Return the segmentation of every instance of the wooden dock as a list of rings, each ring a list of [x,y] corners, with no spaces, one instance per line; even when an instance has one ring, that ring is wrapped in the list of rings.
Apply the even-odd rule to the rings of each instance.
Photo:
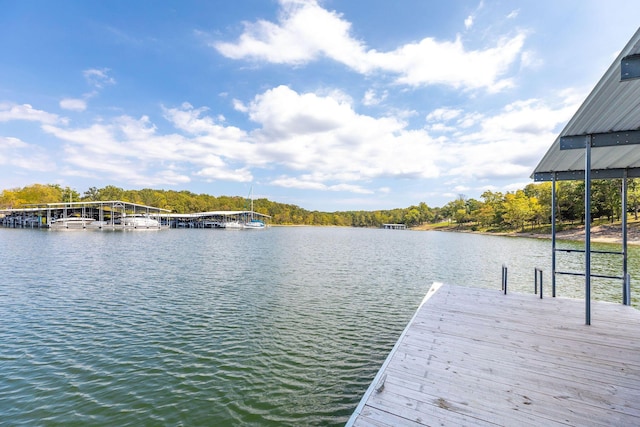
[[[640,311],[623,304],[592,302],[592,325],[584,325],[584,301],[564,298],[539,298],[532,294],[503,294],[499,291],[434,284],[396,344],[346,426],[521,426],[525,425],[542,426],[640,426]]]

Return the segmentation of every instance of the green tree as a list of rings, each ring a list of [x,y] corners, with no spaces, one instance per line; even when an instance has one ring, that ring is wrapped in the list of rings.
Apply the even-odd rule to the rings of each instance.
[[[620,219],[621,211],[621,179],[611,179],[609,180],[596,180],[592,181],[592,211],[595,217],[607,217],[611,223],[616,218]]]
[[[420,213],[420,223],[431,222],[434,218],[434,214],[433,212],[426,203],[422,202],[420,202],[418,206],[418,209]]]
[[[492,204],[484,203],[482,205],[476,213],[476,220],[483,226],[488,227],[493,225],[496,217],[496,213],[495,209]]]
[[[129,201],[124,199],[124,189],[110,185],[107,186],[98,190],[98,200],[103,201],[115,201],[119,200],[124,201]]]
[[[39,184],[34,184],[21,188],[17,188],[10,190],[4,190],[0,195],[0,206],[15,208],[23,207],[32,204],[53,203],[60,202],[63,198],[63,191],[59,185],[49,184],[45,185]]]
[[[585,192],[584,181],[562,181],[558,183],[557,193],[558,205],[558,222],[568,220],[572,223],[577,220],[584,222],[584,194]]]
[[[404,218],[404,223],[408,226],[414,226],[419,224],[420,222],[420,212],[418,208],[414,207],[407,212]]]
[[[539,207],[536,210],[536,222],[540,223],[544,222],[549,223],[551,222],[551,208],[552,182],[544,182],[537,184],[528,184],[523,191],[528,197],[537,199]]]
[[[530,200],[522,190],[519,190],[514,193],[507,193],[505,196],[505,203],[504,201],[505,211],[504,218],[506,223],[510,225],[514,230],[519,228],[524,232],[526,221],[530,219],[532,215]]]
[[[485,225],[498,225],[503,222],[504,206],[504,195],[500,192],[494,192],[487,190],[480,195],[484,202],[484,208],[482,215],[487,224]],[[491,218],[491,213],[494,216]]]

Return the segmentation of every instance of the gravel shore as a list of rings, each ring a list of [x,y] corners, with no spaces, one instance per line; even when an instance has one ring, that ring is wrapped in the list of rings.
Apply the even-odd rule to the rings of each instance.
[[[614,243],[622,244],[622,231],[619,223],[614,225],[599,225],[591,228],[591,242]],[[564,240],[584,240],[585,230],[583,225],[569,230],[564,230],[556,233],[557,239]],[[629,245],[640,245],[640,222],[629,223],[627,234],[627,241]],[[525,233],[515,233],[511,235],[526,237],[551,239],[551,234],[540,234],[523,232]]]

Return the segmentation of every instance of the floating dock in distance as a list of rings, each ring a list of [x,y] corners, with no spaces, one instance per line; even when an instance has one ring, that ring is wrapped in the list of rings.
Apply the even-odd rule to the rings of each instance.
[[[346,426],[451,426],[468,425],[481,426],[638,425],[640,421],[640,311],[621,304],[594,301],[592,308],[592,325],[584,325],[584,302],[576,299],[556,298],[540,299],[533,295],[513,294],[505,295],[500,291],[434,284],[391,352]]]
[[[406,228],[407,228],[405,224],[397,224],[385,223],[387,224],[382,224],[382,228],[384,229],[401,230],[406,230]]]

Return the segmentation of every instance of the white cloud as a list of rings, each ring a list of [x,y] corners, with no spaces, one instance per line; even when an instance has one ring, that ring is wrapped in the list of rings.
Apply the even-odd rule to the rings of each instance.
[[[370,179],[383,176],[437,176],[438,170],[432,160],[438,145],[423,131],[406,131],[406,123],[390,117],[376,118],[356,113],[351,105],[330,96],[322,96],[312,93],[298,93],[285,86],[280,86],[257,96],[250,105],[250,118],[262,126],[253,135],[258,143],[260,155],[292,170],[301,171],[328,171],[323,179],[327,181],[348,176],[352,180]]]
[[[116,83],[115,79],[109,76],[110,69],[106,68],[100,69],[88,69],[83,71],[83,75],[88,83],[92,88],[91,91],[83,94],[82,98],[63,98],[59,104],[62,109],[79,112],[84,112],[87,108],[87,100],[88,100],[98,95],[100,90],[107,85],[112,85]]]
[[[468,129],[480,123],[483,118],[481,114],[473,112],[469,113],[461,109],[453,109],[444,107],[442,108],[438,108],[427,115],[426,120],[428,124],[427,128],[433,132],[450,132],[460,135]]]
[[[391,117],[377,118],[359,114],[354,110],[350,98],[339,91],[326,91],[322,94],[297,92],[285,86],[279,86],[258,95],[246,105],[248,117],[259,126],[251,134],[236,127],[224,125],[224,119],[205,108],[196,108],[187,103],[175,108],[163,108],[164,116],[176,129],[176,133],[160,133],[155,123],[147,116],[136,118],[125,115],[98,121],[85,128],[45,124],[42,130],[63,142],[64,160],[69,173],[97,176],[108,172],[114,178],[141,185],[146,178],[149,182],[170,184],[185,182],[190,178],[178,170],[191,170],[192,175],[208,180],[220,180],[236,182],[250,182],[254,179],[253,167],[267,171],[284,168],[279,178],[273,180],[274,185],[321,189],[325,191],[346,191],[361,194],[371,193],[364,183],[380,177],[400,178],[433,177],[440,173],[440,166],[436,166],[441,146],[425,132],[407,129],[407,122]],[[174,165],[171,173],[159,173],[167,168],[167,164]]]
[[[516,60],[524,44],[524,35],[520,34],[512,38],[503,38],[498,41],[496,46],[484,50],[466,51],[459,36],[454,42],[439,42],[428,37],[417,43],[406,45],[389,54],[390,61],[388,68],[398,71],[401,75],[398,82],[414,86],[429,84],[441,84],[464,89],[477,89],[484,88],[494,93],[513,86],[513,82],[509,78],[499,78],[506,73],[510,65]]]
[[[515,102],[506,106],[494,116],[483,116],[475,132],[452,136],[456,140],[447,145],[447,154],[459,160],[457,165],[451,162],[446,174],[452,176],[480,179],[497,178],[511,178],[528,176],[537,162],[557,135],[558,128],[568,120],[576,109],[578,105],[567,102],[569,98],[559,99],[557,105],[550,105],[538,99],[533,99]]]
[[[452,192],[453,191],[458,194],[463,194],[471,189],[470,188],[470,187],[463,185],[457,185],[452,188]]]
[[[65,98],[60,101],[60,107],[67,110],[76,111],[80,112],[85,111],[87,107],[87,103],[84,99],[72,98]]]
[[[235,141],[241,140],[246,137],[246,133],[237,127],[227,126],[217,122],[225,121],[219,114],[216,120],[204,114],[209,110],[205,107],[195,108],[189,103],[183,103],[180,108],[164,108],[164,117],[168,120],[177,128],[190,134],[201,135],[215,136],[222,139],[229,139]]]
[[[353,38],[350,33],[351,24],[338,13],[325,10],[314,0],[300,1],[282,0],[278,24],[262,20],[252,23],[245,23],[245,30],[236,42],[219,42],[212,45],[223,55],[233,59],[248,59],[285,64],[304,64],[323,56],[341,63],[360,73],[367,74],[378,71],[397,75],[397,82],[411,86],[442,84],[456,88],[475,89],[486,89],[494,93],[513,86],[513,81],[504,77],[510,65],[518,59],[524,44],[525,36],[523,32],[509,38],[503,37],[494,45],[481,50],[467,50],[459,37],[454,41],[439,41],[432,38],[425,38],[415,43],[409,43],[389,52],[380,52],[366,47],[364,43]]]
[[[523,51],[521,55],[521,64],[522,68],[535,69],[539,69],[543,65],[543,61],[538,55],[538,54],[532,51]]]
[[[245,113],[248,112],[248,108],[240,100],[234,99],[233,102],[233,108],[237,111]]]
[[[192,170],[194,175],[210,180],[215,179],[248,183],[253,177],[245,166],[237,167],[232,166],[240,159],[251,156],[251,146],[243,140],[247,135],[239,129],[218,124],[211,117],[203,116],[205,108],[196,109],[185,103],[181,108],[165,109],[165,117],[179,130],[184,131],[187,135],[173,134],[160,134],[155,124],[146,116],[135,118],[128,116],[120,116],[107,121],[101,121],[86,127],[73,128],[50,125],[43,125],[44,131],[65,142],[63,159],[69,167],[67,173],[80,174],[96,177],[107,172],[112,177],[138,185],[166,184],[173,185],[188,182],[192,179],[178,170]],[[223,120],[218,114],[217,120]]]
[[[362,45],[349,37],[350,24],[342,20],[339,14],[322,9],[315,0],[297,1],[281,0],[280,25],[259,19],[256,23],[245,23],[245,30],[237,43],[218,42],[213,45],[222,54],[233,59],[250,58],[276,63],[295,64],[303,63],[315,59],[322,54],[331,53],[330,57],[345,60],[351,53],[361,51]]]
[[[51,171],[55,169],[55,162],[50,159],[42,148],[34,144],[27,143],[18,138],[12,137],[6,137],[0,136],[0,165],[11,166],[26,170],[32,172],[36,172]]]
[[[322,182],[313,180],[309,175],[301,177],[281,176],[271,181],[269,184],[286,188],[292,188],[304,190],[329,191],[338,192],[347,192],[359,194],[374,194],[374,192],[359,185],[347,184],[342,184],[328,185]]]
[[[216,180],[238,182],[253,182],[253,176],[247,168],[243,168],[231,170],[223,166],[221,167],[207,167],[195,173],[198,176],[204,177],[210,180]]]
[[[516,101],[505,106],[499,115],[484,120],[482,132],[486,135],[484,139],[491,138],[495,140],[499,134],[505,139],[511,139],[515,137],[521,140],[525,137],[523,134],[530,135],[536,137],[547,134],[554,134],[557,126],[566,122],[576,110],[576,105],[568,104],[564,103],[555,108],[549,106],[541,100],[537,99],[530,99],[522,101]],[[545,145],[549,145],[549,141],[545,141]]]
[[[0,122],[5,122],[17,120],[33,121],[45,124],[52,124],[66,121],[66,119],[61,119],[58,115],[35,109],[29,104],[0,103]]]
[[[428,126],[427,129],[434,133],[451,132],[455,131],[456,129],[455,127],[443,124],[444,123],[436,123]]]
[[[27,105],[3,104],[0,109],[0,120],[40,120],[44,132],[60,141],[62,173],[97,178],[107,173],[114,179],[138,185],[178,185],[197,178],[209,181],[252,182],[259,168],[261,179],[274,185],[288,188],[372,194],[371,183],[381,179],[431,179],[445,176],[453,178],[452,185],[480,187],[491,178],[511,179],[528,175],[557,133],[558,129],[576,111],[578,94],[570,91],[560,93],[554,104],[535,99],[514,102],[492,114],[445,107],[435,109],[426,116],[428,129],[411,129],[402,116],[376,117],[358,113],[352,100],[342,92],[334,90],[300,93],[287,86],[278,86],[257,95],[250,101],[244,103],[247,117],[256,124],[251,132],[225,124],[224,117],[204,107],[195,107],[188,103],[172,108],[163,108],[164,117],[175,129],[165,133],[149,116],[133,117],[124,115],[108,119],[100,119],[85,127],[71,127],[56,116]],[[8,150],[14,154],[24,149],[24,141],[4,137],[3,163],[7,164]],[[437,139],[429,132],[439,131]]]
[[[426,116],[426,121],[449,121],[460,116],[463,112],[463,109],[455,109],[443,107],[434,110]]]
[[[465,19],[464,24],[466,29],[470,29],[473,25],[474,19],[475,18],[471,15]]]
[[[99,89],[103,88],[106,85],[112,85],[116,83],[115,79],[109,76],[110,69],[106,68],[100,69],[88,69],[83,71],[83,74],[88,83],[92,86]]]
[[[269,184],[286,188],[293,188],[307,190],[326,190],[327,186],[323,183],[314,181],[310,181],[306,179],[300,179],[295,177],[287,176],[281,176],[271,181]]]
[[[177,172],[171,168],[169,168],[156,174],[157,180],[157,185],[178,185],[187,183],[191,182],[191,178],[187,175],[181,174]]]
[[[360,194],[374,194],[374,191],[364,188],[360,185],[346,184],[338,184],[329,186],[329,191],[339,191],[350,192]]]
[[[15,149],[24,149],[28,147],[28,144],[21,140],[17,138],[13,137],[0,137],[0,149],[4,150]]]
[[[457,123],[457,128],[464,130],[472,127],[476,125],[482,121],[485,116],[480,113],[474,112],[472,113],[468,113],[463,116]]]
[[[384,91],[379,95],[372,89],[370,89],[365,92],[364,98],[363,96],[362,102],[364,105],[369,106],[378,105],[386,99],[388,95],[388,91]]]

